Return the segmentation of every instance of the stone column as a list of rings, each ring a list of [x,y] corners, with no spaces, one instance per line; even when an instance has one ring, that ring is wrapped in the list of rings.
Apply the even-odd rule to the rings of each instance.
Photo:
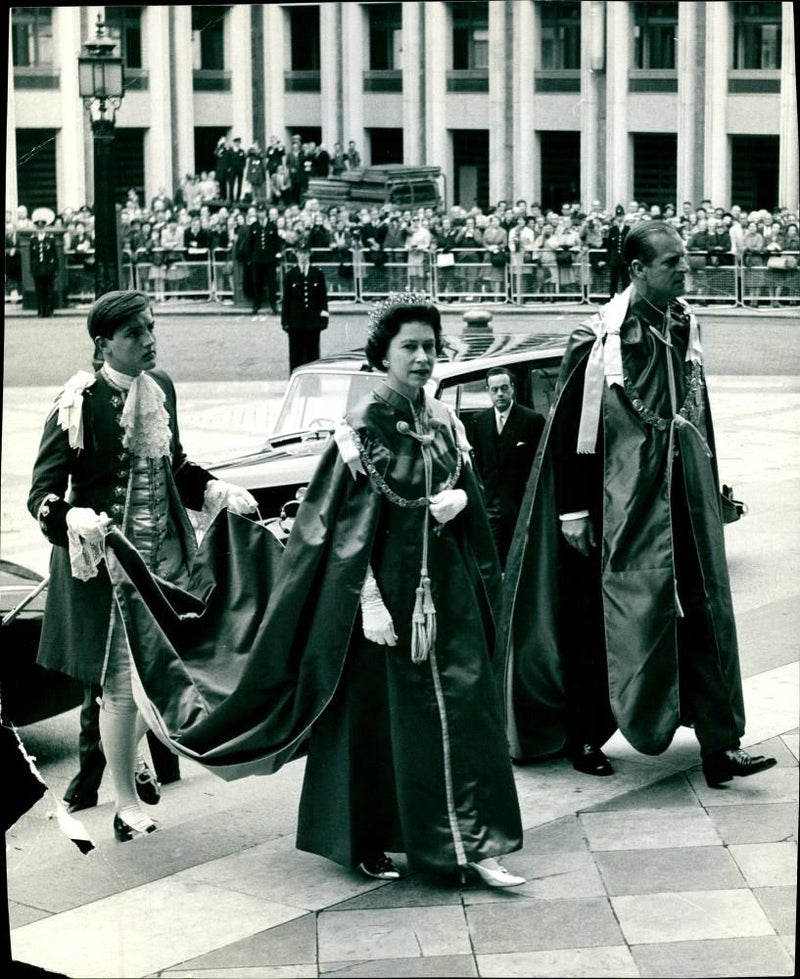
[[[781,66],[780,122],[779,172],[779,204],[788,208],[790,212],[796,215],[798,211],[798,185],[800,181],[800,173],[798,167],[798,132],[794,20],[792,3],[783,2],[782,7],[782,43]]]
[[[613,2],[606,5],[607,15],[606,46],[606,175],[607,182],[606,199],[610,209],[620,203],[625,204],[631,199],[633,187],[631,151],[631,144],[627,122],[628,83],[632,26],[630,4],[621,2]]]
[[[341,112],[342,100],[342,83],[341,2],[319,3],[320,15],[320,84],[322,141],[329,150],[343,128]]]
[[[5,200],[5,208],[12,211],[16,218],[16,210],[19,205],[17,181],[17,154],[15,108],[13,56],[10,30],[8,36],[8,62],[6,140]]]
[[[581,4],[581,61],[580,118],[581,122],[580,163],[580,198],[585,208],[589,208],[594,200],[602,200],[605,190],[604,171],[600,149],[601,117],[601,98],[605,67],[604,36],[604,3],[593,0]]]
[[[248,43],[251,36],[251,14],[250,5],[242,4],[234,4],[229,9],[229,14],[226,20],[225,57],[231,68],[232,120],[232,136],[241,138],[245,151],[251,145],[253,137],[252,114],[253,93],[252,60],[249,56],[249,43],[243,53],[241,46],[245,39]]]
[[[285,88],[284,75],[288,28],[286,22],[287,15],[279,4],[263,4],[263,31],[265,78],[265,131],[268,139],[274,134],[282,143],[287,141],[285,110]]]
[[[513,26],[511,4],[506,0],[495,0],[489,7],[489,195],[492,204],[502,199],[507,199],[512,193],[511,173],[513,166],[512,84]]]
[[[342,3],[342,64],[343,111],[340,131],[336,135],[336,139],[341,142],[346,152],[348,140],[354,140],[363,154],[367,144],[364,126],[364,96],[363,73],[368,64],[366,60],[366,11],[361,3]],[[333,148],[332,141],[328,148],[331,153]]]
[[[535,174],[534,99],[534,75],[535,51],[533,42],[535,14],[533,0],[517,0],[513,5],[513,45],[511,63],[513,75],[513,142],[515,150],[513,173],[514,184],[513,195],[515,200],[524,199],[530,204],[537,199],[534,189],[537,181]]]
[[[728,147],[726,109],[728,81],[729,49],[729,4],[723,3],[706,4],[706,27],[705,36],[706,58],[706,72],[704,144],[704,176],[702,197],[710,198],[715,206],[721,205],[727,207],[730,202],[730,187],[728,171]]]
[[[415,1],[402,4],[402,98],[403,144],[404,163],[408,165],[422,165],[425,161],[425,126],[426,108],[424,95],[425,89],[424,36],[425,21],[423,8],[426,4]]]
[[[190,5],[174,5],[169,8],[171,25],[169,41],[172,72],[171,101],[173,149],[173,172],[176,189],[183,176],[196,170],[194,155],[194,106],[191,13],[192,9]]]
[[[85,39],[81,35],[80,9],[76,7],[54,7],[54,36],[57,46],[56,61],[60,71],[60,87],[59,91],[61,124],[57,140],[56,166],[57,171],[58,207],[70,206],[76,209],[86,202],[86,174],[82,162],[84,158],[84,139],[91,139],[91,130],[85,118],[86,113],[79,95],[77,58]]]
[[[145,144],[145,174],[146,182],[145,195],[148,202],[154,197],[160,187],[165,187],[170,197],[177,188],[173,184],[173,147],[170,135],[172,131],[172,117],[170,93],[171,85],[169,49],[169,7],[151,5],[144,8],[142,31],[145,44],[143,55],[144,65],[148,72],[148,92],[150,125]]]
[[[703,70],[705,58],[703,23],[699,3],[690,0],[679,5],[677,68],[678,93],[677,136],[677,188],[676,213],[681,214],[682,201],[691,201],[696,205],[702,197],[703,148],[698,131],[698,115],[704,112],[705,106],[704,97],[705,79]]]
[[[445,122],[446,100],[446,74],[449,62],[448,53],[451,49],[451,41],[448,35],[450,25],[446,4],[440,0],[430,0],[424,4],[423,28],[423,42],[425,73],[423,98],[424,102],[424,123],[425,129],[424,164],[441,166],[446,178],[448,206],[452,203],[453,171],[452,146],[451,138]]]

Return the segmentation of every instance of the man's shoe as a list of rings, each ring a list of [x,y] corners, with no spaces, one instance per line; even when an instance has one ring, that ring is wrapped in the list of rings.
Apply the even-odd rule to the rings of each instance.
[[[736,776],[742,777],[752,775],[774,767],[777,763],[776,758],[765,756],[752,756],[740,748],[716,752],[703,759],[702,767],[706,782],[709,787],[716,787]]]
[[[570,757],[574,768],[581,773],[594,776],[608,776],[613,774],[613,769],[608,759],[598,746],[585,743],[570,753]]]
[[[372,878],[384,880],[396,880],[400,878],[400,873],[394,863],[386,854],[382,853],[372,858],[365,860],[358,864],[358,869],[365,875]]]
[[[145,762],[140,761],[135,772],[135,781],[137,794],[140,800],[149,805],[156,805],[160,800],[160,789],[159,784],[155,776]]]

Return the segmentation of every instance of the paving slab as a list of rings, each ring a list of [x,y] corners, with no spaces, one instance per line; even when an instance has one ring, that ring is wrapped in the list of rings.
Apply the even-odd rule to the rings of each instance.
[[[762,803],[758,804],[708,807],[707,812],[724,844],[763,843],[797,841],[798,829],[798,809],[794,803]]]
[[[471,954],[470,937],[463,908],[455,907],[400,908],[330,912],[322,912],[318,919],[318,949],[320,969],[324,963],[386,959]]]
[[[297,916],[297,909],[242,894],[220,887],[200,886],[174,876],[97,901],[15,930],[12,936],[13,956],[20,961],[34,963],[43,968],[65,973],[73,979],[84,977],[139,977],[167,967]],[[104,941],[93,941],[91,936],[104,935]],[[127,926],[132,920],[137,923],[135,929]],[[84,941],[75,941],[82,934]]]
[[[572,851],[558,851],[547,853],[531,853],[524,850],[503,861],[510,871],[526,877],[526,883],[513,889],[491,888],[479,886],[464,891],[464,903],[472,905],[517,899],[521,896],[546,900],[566,898],[604,897],[606,892],[591,855],[584,849]]]
[[[640,810],[647,809],[674,808],[684,806],[696,806],[698,801],[683,772],[659,780],[644,787],[627,792],[607,801],[582,809],[582,812],[618,811],[628,809]]]
[[[766,937],[736,938],[634,946],[631,951],[641,976],[647,979],[659,979],[666,976],[676,979],[683,977],[743,977],[790,976],[795,973],[792,959],[779,938]]]
[[[751,888],[773,885],[790,885],[797,881],[797,842],[781,842],[779,843],[736,844],[729,847],[731,853]]]
[[[158,973],[158,977],[173,979],[307,979],[311,977],[317,979],[318,973],[316,966],[299,965],[291,966],[256,967],[252,968],[243,967],[215,969],[210,971],[198,970],[168,970]]]
[[[261,968],[281,966],[316,966],[317,950],[316,916],[311,912],[271,928],[263,930],[214,950],[181,963],[180,968],[187,970],[210,971],[232,968]]]
[[[745,888],[747,883],[733,858],[723,846],[707,846],[660,849],[598,852],[595,856],[597,867],[610,896],[705,890]]]
[[[623,979],[640,975],[629,949],[623,945],[611,947],[577,948],[558,950],[506,953],[476,956],[481,976],[514,979],[525,979],[529,977],[565,977],[569,979],[582,979],[586,977],[607,977]]]
[[[422,958],[400,958],[368,961],[344,965],[338,964],[332,969],[320,969],[320,975],[335,977],[346,976],[372,977],[372,979],[383,979],[383,977],[417,977],[469,977],[478,975],[474,958],[470,955],[453,955],[451,956],[433,956]]]
[[[708,788],[701,772],[692,772],[688,773],[691,784],[703,806],[707,809],[716,806],[738,806],[744,804],[760,804],[789,803],[798,804],[798,776],[797,769],[777,766],[759,774],[743,778],[736,778],[715,788]]]
[[[622,935],[608,900],[603,898],[586,898],[570,900],[521,900],[513,902],[481,904],[467,907],[467,914],[474,951],[479,955],[488,953],[614,946],[623,944]]]
[[[415,874],[394,882],[384,884],[364,893],[329,907],[329,911],[365,910],[383,908],[448,905],[461,905],[461,892],[454,880],[447,882],[434,875]]]
[[[296,850],[293,839],[284,838],[251,849],[245,852],[203,864],[186,872],[187,878],[195,882],[228,887],[241,893],[259,896],[267,895],[269,899],[304,910],[318,910],[381,885],[373,880],[368,880],[354,871],[315,855]]]
[[[709,817],[700,807],[691,808],[682,807],[654,810],[626,810],[619,812],[590,812],[581,814],[580,818],[592,851],[664,848],[715,845],[721,841]]]
[[[714,891],[700,891],[612,897],[611,902],[628,945],[724,938],[751,937],[774,934],[772,927],[751,891],[745,889]]]
[[[791,733],[783,735],[782,738],[783,742],[794,757],[795,761],[800,760],[800,734],[796,731]]]
[[[567,851],[584,850],[588,849],[588,844],[578,816],[574,813],[524,831],[522,853],[544,853],[556,851]]]
[[[797,899],[797,884],[779,886],[770,886],[754,888],[753,892],[777,933],[781,935],[796,935]]]

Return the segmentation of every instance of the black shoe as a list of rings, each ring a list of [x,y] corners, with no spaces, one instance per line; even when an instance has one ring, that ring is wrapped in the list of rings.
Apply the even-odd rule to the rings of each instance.
[[[159,784],[155,776],[146,763],[141,762],[135,773],[135,779],[137,795],[141,801],[149,805],[156,805],[160,800],[160,789]]]
[[[736,776],[744,777],[758,773],[774,767],[777,763],[776,758],[764,756],[752,756],[740,748],[716,752],[703,759],[702,767],[706,782],[709,787],[716,787]]]
[[[278,315],[279,309],[274,305],[270,307],[270,313],[273,315]]]
[[[251,315],[255,315],[259,313],[259,307],[255,306],[254,306],[251,311]]]
[[[137,829],[128,823],[117,813],[114,817],[113,826],[114,834],[117,841],[122,842],[126,842],[138,837],[150,834],[156,831],[157,827],[155,823],[151,822],[146,829],[142,830]]]
[[[608,759],[598,746],[585,744],[570,752],[570,757],[574,768],[581,773],[594,776],[608,776],[613,774],[613,769]]]
[[[67,812],[72,813],[90,808],[96,807],[98,803],[97,795],[92,798],[82,798],[64,799],[63,802],[67,810]]]
[[[375,857],[364,861],[358,864],[358,869],[365,875],[372,878],[384,880],[396,880],[400,878],[400,874],[393,862],[386,854],[380,854]]]

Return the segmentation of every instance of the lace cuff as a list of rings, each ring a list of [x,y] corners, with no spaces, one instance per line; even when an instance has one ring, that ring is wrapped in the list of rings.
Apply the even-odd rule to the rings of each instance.
[[[104,545],[102,541],[90,543],[82,539],[77,532],[69,528],[67,530],[68,546],[72,576],[79,580],[85,581],[97,576],[99,563],[104,559]]]

